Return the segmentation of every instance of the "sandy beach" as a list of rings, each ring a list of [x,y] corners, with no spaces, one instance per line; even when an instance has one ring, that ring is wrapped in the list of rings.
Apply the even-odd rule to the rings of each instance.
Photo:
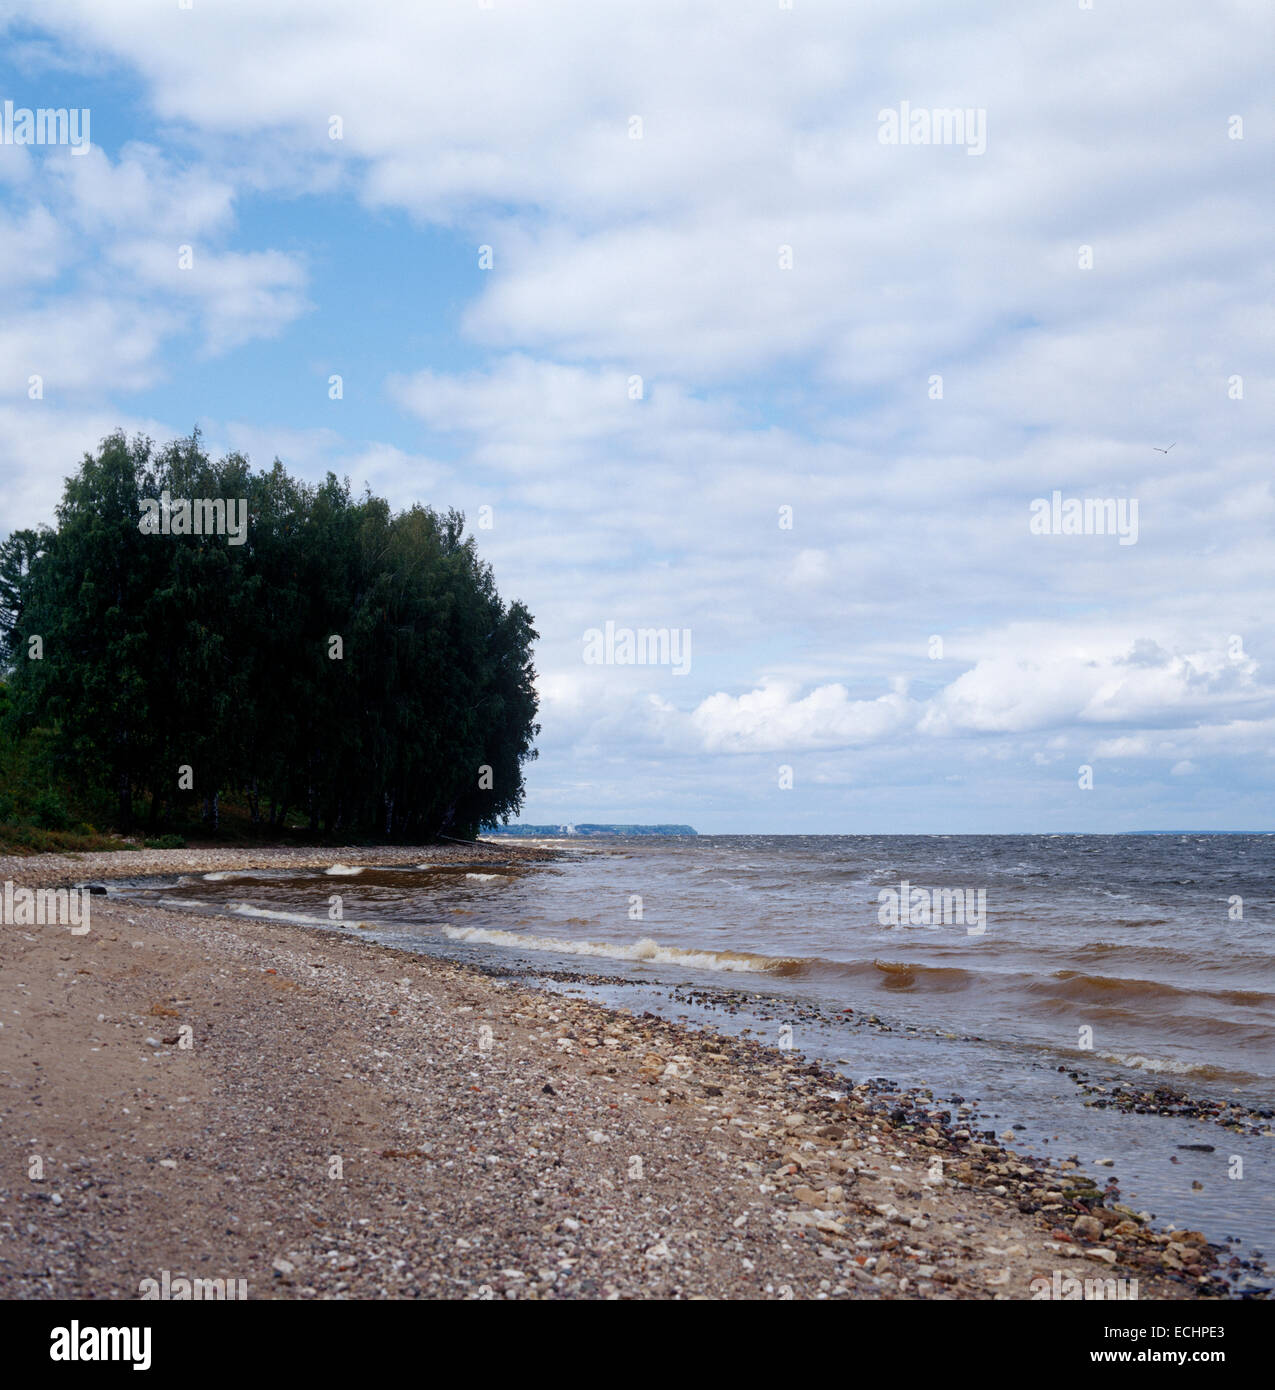
[[[0,1298],[138,1299],[148,1280],[219,1279],[251,1298],[689,1298],[1020,1299],[1064,1295],[1087,1280],[1137,1281],[1136,1298],[1183,1299],[1225,1294],[1214,1268],[1221,1253],[1192,1232],[1156,1233],[1128,1209],[1110,1209],[1083,1171],[1026,1157],[955,1126],[936,1101],[882,1111],[868,1084],[854,1087],[789,1053],[555,995],[477,969],[360,941],[357,929],[329,932],[273,921],[189,914],[95,896],[88,935],[56,927],[5,927],[0,974]],[[0,880],[48,886],[128,874],[453,857],[507,862],[534,853],[511,846],[428,846],[404,850],[162,851],[0,860]]]

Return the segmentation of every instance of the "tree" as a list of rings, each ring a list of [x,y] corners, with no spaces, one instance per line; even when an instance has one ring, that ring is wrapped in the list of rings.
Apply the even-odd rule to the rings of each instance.
[[[0,547],[0,650],[10,673],[7,725],[16,737],[51,726],[54,757],[63,777],[81,790],[112,788],[121,829],[130,827],[137,799],[148,799],[150,822],[198,809],[214,829],[223,793],[244,797],[254,823],[282,827],[289,808],[304,808],[312,826],[423,838],[441,832],[468,836],[522,807],[522,769],[536,736],[532,617],[521,603],[505,606],[459,515],[416,506],[398,515],[370,492],[358,499],[331,473],[317,487],[289,478],[281,463],[256,474],[240,454],[211,461],[197,433],[157,451],[150,440],[116,433],[67,482],[55,528],[17,532]],[[183,499],[208,499],[248,518],[242,545],[223,529],[196,533],[180,521]],[[42,637],[43,660],[27,658],[28,637]],[[138,525],[146,512],[161,518],[159,535]]]

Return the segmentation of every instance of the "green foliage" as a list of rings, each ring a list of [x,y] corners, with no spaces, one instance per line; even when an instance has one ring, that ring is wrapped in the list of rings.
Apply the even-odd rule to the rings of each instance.
[[[50,788],[41,791],[34,797],[31,808],[31,817],[35,824],[43,829],[58,830],[66,829],[70,825],[71,817],[61,794],[57,789]]]
[[[177,849],[186,848],[187,842],[182,836],[171,834],[167,834],[159,837],[144,839],[143,844],[145,848],[154,849]]]
[[[212,462],[195,436],[157,451],[149,440],[116,433],[67,481],[55,528],[15,532],[0,548],[0,652],[10,671],[0,719],[0,793],[17,813],[51,829],[79,815],[129,828],[145,803],[151,827],[202,819],[211,829],[223,794],[248,804],[252,825],[282,831],[300,815],[309,830],[421,839],[440,832],[463,837],[518,812],[523,798],[522,763],[535,756],[534,628],[523,604],[504,605],[457,512],[441,515],[418,505],[398,515],[371,493],[357,499],[331,474],[317,487],[290,478],[280,463],[256,474],[239,454]],[[245,499],[250,520],[245,545],[219,535],[143,534],[142,502],[166,492],[173,498]],[[178,786],[181,767],[191,768],[192,788]],[[33,636],[43,642],[43,659],[33,659]]]
[[[22,856],[38,853],[76,853],[138,850],[138,846],[111,836],[103,836],[88,826],[62,831],[44,830],[29,824],[0,823],[0,854]]]

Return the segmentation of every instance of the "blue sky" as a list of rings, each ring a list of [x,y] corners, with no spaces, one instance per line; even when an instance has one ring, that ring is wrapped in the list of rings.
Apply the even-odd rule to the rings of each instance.
[[[170,439],[199,424],[210,444],[317,479],[329,468],[392,499],[464,509],[504,592],[536,614],[543,734],[529,774],[525,820],[681,820],[707,831],[876,832],[1275,828],[1271,272],[1272,21],[1264,1],[1122,3],[866,4],[723,0],[586,7],[542,0],[453,0],[354,7],[333,0],[0,2],[0,103],[90,109],[91,149],[0,145],[0,528],[50,520],[65,472],[115,426]],[[1139,504],[1136,544],[1110,534],[1031,534],[1030,505],[1053,494]],[[604,626],[690,631],[691,667],[586,663],[585,633]],[[986,149],[937,116],[929,143],[883,144],[882,111],[966,112],[986,130]]]

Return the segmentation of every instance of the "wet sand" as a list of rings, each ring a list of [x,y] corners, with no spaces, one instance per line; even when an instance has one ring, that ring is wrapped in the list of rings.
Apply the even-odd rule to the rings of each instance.
[[[769,1047],[540,991],[467,966],[291,924],[226,916],[203,917],[95,896],[91,932],[5,926],[0,988],[0,1297],[138,1298],[144,1280],[223,1279],[255,1298],[1028,1298],[1073,1288],[1065,1280],[1136,1280],[1139,1299],[1224,1296],[1215,1266],[1223,1251],[1190,1232],[1159,1233],[1106,1198],[1079,1169],[1018,1155],[921,1099],[903,1105]],[[0,878],[41,885],[149,873],[424,860],[541,857],[504,844],[383,850],[173,851],[0,860]]]

